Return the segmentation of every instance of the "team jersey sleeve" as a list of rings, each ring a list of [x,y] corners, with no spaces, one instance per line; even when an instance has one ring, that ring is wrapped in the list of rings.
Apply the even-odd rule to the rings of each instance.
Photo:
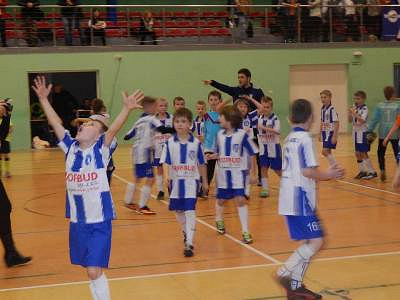
[[[253,128],[257,127],[258,119],[258,114],[257,110],[254,110],[249,113],[250,125]]]
[[[277,117],[276,120],[275,120],[273,129],[280,134],[280,133],[281,128],[280,121]]]
[[[160,159],[160,163],[164,163],[170,165],[172,164],[171,158],[170,147],[169,141],[167,141],[164,145],[162,151],[161,157]]]
[[[259,152],[259,151],[256,145],[251,137],[246,133],[244,136],[243,141],[243,145],[244,149],[248,152],[249,155],[254,155]]]
[[[73,143],[74,143],[75,139],[72,138],[69,131],[66,130],[64,135],[63,139],[59,141],[58,145],[60,148],[64,153],[68,153],[69,150]]]
[[[302,143],[299,148],[299,153],[298,153],[300,164],[302,169],[307,168],[313,168],[318,166],[316,159],[313,142],[311,137],[307,136]]]
[[[339,119],[337,110],[334,108],[332,108],[331,113],[331,118],[332,122],[339,122]]]
[[[198,140],[198,146],[197,157],[198,163],[199,165],[203,165],[207,162],[205,162],[204,150],[202,145]]]
[[[359,115],[361,118],[362,119],[365,121],[367,121],[368,117],[368,108],[365,106],[359,113]]]
[[[124,137],[124,140],[128,140],[132,138],[136,135],[136,128],[134,125],[126,134]]]

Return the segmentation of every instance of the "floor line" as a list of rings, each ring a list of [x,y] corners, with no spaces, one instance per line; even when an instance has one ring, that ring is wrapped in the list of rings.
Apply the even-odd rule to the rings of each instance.
[[[363,188],[377,191],[387,193],[393,195],[400,196],[400,193],[398,193],[382,189],[375,188],[370,186],[358,184],[351,182],[343,180],[337,180],[337,182],[338,182],[355,186]]]

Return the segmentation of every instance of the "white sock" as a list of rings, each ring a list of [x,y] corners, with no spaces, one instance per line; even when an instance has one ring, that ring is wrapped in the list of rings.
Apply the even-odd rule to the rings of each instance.
[[[359,168],[359,172],[364,172],[364,165],[362,160],[360,161],[357,160],[358,168]]]
[[[92,297],[93,300],[98,300],[98,299],[95,292],[95,288],[93,283],[90,279],[89,284],[89,285]]]
[[[267,177],[263,177],[261,178],[262,188],[263,190],[267,190],[267,191],[269,190],[268,179]]]
[[[186,217],[184,212],[182,211],[176,211],[175,214],[177,220],[180,225],[181,225],[182,231],[186,233]]]
[[[327,157],[328,161],[330,165],[335,165],[337,162],[332,154],[328,154]]]
[[[156,184],[158,191],[163,191],[163,176],[161,175],[156,175]]]
[[[248,227],[248,209],[247,205],[242,205],[244,206],[238,206],[237,208],[239,216],[240,221],[242,226],[242,232],[249,232]]]
[[[372,163],[370,159],[369,158],[365,158],[367,159],[364,159],[364,164],[369,173],[374,173],[375,171],[372,165]]]
[[[224,206],[222,204],[222,206],[218,204],[218,201],[216,201],[216,221],[222,221],[223,219]]]
[[[190,245],[193,245],[193,242],[195,230],[196,220],[195,211],[193,210],[188,210],[190,211],[185,211],[186,221],[186,239],[187,237],[186,243]]]
[[[139,205],[140,207],[141,208],[145,206],[147,206],[147,204],[149,200],[151,193],[151,186],[147,185],[144,185],[141,190],[140,201]]]
[[[125,204],[131,204],[133,201],[133,197],[135,190],[135,184],[133,183],[128,183],[126,188],[125,199],[124,198]]]
[[[94,294],[95,294],[97,298],[93,298],[96,300],[109,300],[110,298],[110,294],[108,282],[106,277],[104,273],[102,273],[102,274],[99,278],[90,281],[93,288]]]

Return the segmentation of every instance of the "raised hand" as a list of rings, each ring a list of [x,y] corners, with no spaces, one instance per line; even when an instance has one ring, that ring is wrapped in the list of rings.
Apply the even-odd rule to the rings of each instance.
[[[49,84],[46,88],[46,80],[44,76],[37,76],[34,80],[34,84],[32,87],[39,99],[46,99],[51,91],[52,87],[52,84]]]
[[[212,81],[210,80],[202,80],[204,85],[210,85]]]
[[[142,106],[140,104],[144,97],[144,93],[142,91],[138,90],[136,90],[133,94],[129,95],[128,94],[126,91],[122,93],[123,99],[123,106],[129,110],[137,109],[138,108],[142,108]]]

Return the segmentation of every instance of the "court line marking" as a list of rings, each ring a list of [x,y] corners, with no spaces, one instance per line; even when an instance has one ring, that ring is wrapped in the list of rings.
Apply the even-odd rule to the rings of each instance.
[[[245,244],[241,241],[230,235],[226,233],[222,236],[224,236],[229,239],[247,249],[264,258],[277,264],[281,263],[280,261],[274,258],[267,254],[262,252],[251,246],[247,244]],[[196,221],[201,224],[213,230],[213,231],[217,231],[215,227],[200,219],[196,217]],[[114,177],[127,184],[130,182],[126,180],[126,179],[118,175],[114,174],[113,175]],[[168,202],[161,200],[162,203],[168,206]],[[151,194],[151,197],[155,199],[157,198],[156,195]]]
[[[373,190],[386,193],[393,195],[400,196],[400,193],[398,193],[382,189],[375,188],[370,186],[366,185],[357,184],[352,182],[341,180],[335,180],[338,182],[355,186],[360,187],[367,189]]]
[[[208,269],[177,272],[161,273],[157,274],[141,275],[125,277],[109,278],[108,281],[119,281],[137,279],[157,278],[171,276],[175,276],[197,274],[203,273],[236,270],[257,268],[278,266],[284,263],[270,263],[268,264],[262,264],[241,266],[220,268],[216,268]],[[382,256],[400,255],[400,251],[396,251],[394,252],[390,252],[376,253],[357,255],[347,256],[343,256],[324,258],[318,258],[313,260],[313,262],[319,262],[340,260],[355,259],[371,257]],[[0,293],[2,292],[6,292],[24,290],[43,288],[48,288],[73,285],[88,284],[90,281],[76,281],[74,282],[69,282],[53,284],[30,286],[4,289],[0,289]]]

